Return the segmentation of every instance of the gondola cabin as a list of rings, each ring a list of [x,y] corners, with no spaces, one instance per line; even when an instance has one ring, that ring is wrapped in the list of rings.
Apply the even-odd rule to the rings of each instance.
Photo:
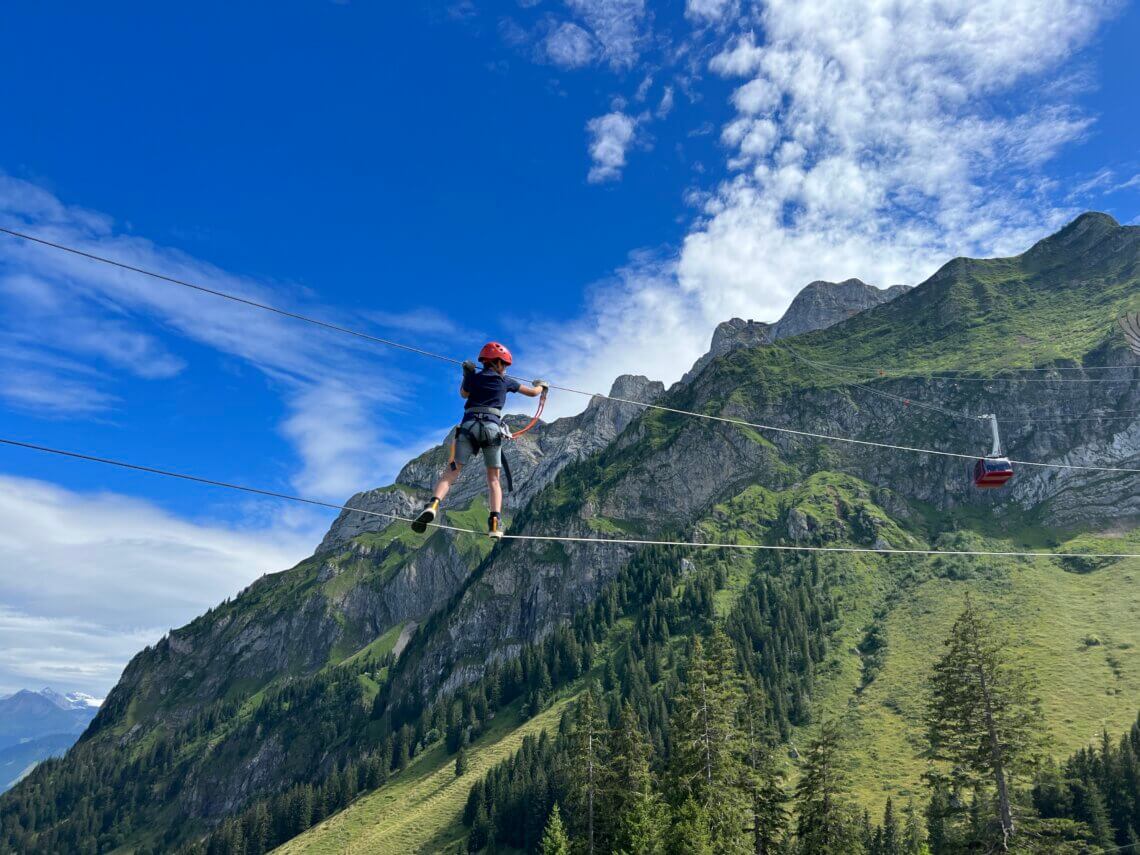
[[[983,420],[989,420],[991,425],[993,444],[990,454],[977,460],[974,467],[974,486],[983,489],[1001,488],[1014,474],[1010,460],[1002,452],[997,416],[990,414],[979,417]]]
[[[1002,487],[1014,474],[1013,468],[1008,458],[1002,457],[985,457],[976,461],[974,469],[974,486],[983,489],[990,489]]]

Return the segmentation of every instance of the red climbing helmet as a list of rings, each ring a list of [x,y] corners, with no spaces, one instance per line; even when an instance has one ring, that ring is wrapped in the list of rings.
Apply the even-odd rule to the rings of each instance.
[[[483,346],[478,357],[479,361],[484,362],[496,359],[503,361],[507,365],[512,365],[512,357],[510,352],[503,344],[496,342],[489,342]]]

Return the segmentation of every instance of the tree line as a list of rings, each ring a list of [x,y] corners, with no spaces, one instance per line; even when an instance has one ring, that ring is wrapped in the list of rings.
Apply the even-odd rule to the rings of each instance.
[[[947,855],[975,852],[1057,853],[1140,852],[1140,721],[1115,742],[1105,733],[1099,746],[1080,750],[1059,765],[1043,758],[1043,720],[1034,682],[1008,651],[1005,637],[969,597],[927,679],[926,756],[930,762],[924,794],[899,806],[890,798],[877,822],[858,807],[845,771],[846,728],[841,718],[822,722],[798,759],[795,786],[785,779],[784,743],[765,712],[771,706],[749,674],[740,646],[718,623],[692,638],[675,677],[658,685],[668,718],[665,738],[653,738],[649,715],[619,689],[592,684],[563,716],[557,733],[527,739],[518,754],[493,769],[472,787],[464,815],[471,853],[508,848],[540,853],[623,853],[643,855],[711,855],[715,853],[785,853],[789,855]]]

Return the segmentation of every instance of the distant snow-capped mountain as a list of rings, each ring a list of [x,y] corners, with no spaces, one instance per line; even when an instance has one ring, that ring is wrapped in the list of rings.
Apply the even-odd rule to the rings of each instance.
[[[62,694],[49,688],[38,691],[23,690],[0,699],[0,793],[16,783],[42,760],[65,753],[83,732],[94,717],[102,700],[81,692]]]

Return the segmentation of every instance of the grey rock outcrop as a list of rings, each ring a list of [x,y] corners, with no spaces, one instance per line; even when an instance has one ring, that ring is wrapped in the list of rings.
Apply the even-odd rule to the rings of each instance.
[[[816,281],[805,286],[797,295],[783,316],[772,328],[772,339],[778,340],[826,328],[846,320],[861,312],[885,303],[910,290],[909,286],[897,285],[883,290],[855,278],[838,283]]]
[[[719,324],[714,330],[710,350],[696,361],[691,369],[682,378],[681,383],[685,384],[697,377],[706,366],[716,359],[736,350],[757,347],[770,343],[774,325],[756,321],[733,318]]]
[[[886,289],[880,289],[853,278],[840,283],[816,281],[804,287],[796,296],[782,317],[773,324],[758,321],[735,318],[720,323],[715,329],[709,351],[698,359],[691,370],[681,379],[683,384],[691,381],[712,361],[736,350],[758,347],[785,338],[830,327],[869,309],[883,304],[911,290],[910,286],[896,285]]]

